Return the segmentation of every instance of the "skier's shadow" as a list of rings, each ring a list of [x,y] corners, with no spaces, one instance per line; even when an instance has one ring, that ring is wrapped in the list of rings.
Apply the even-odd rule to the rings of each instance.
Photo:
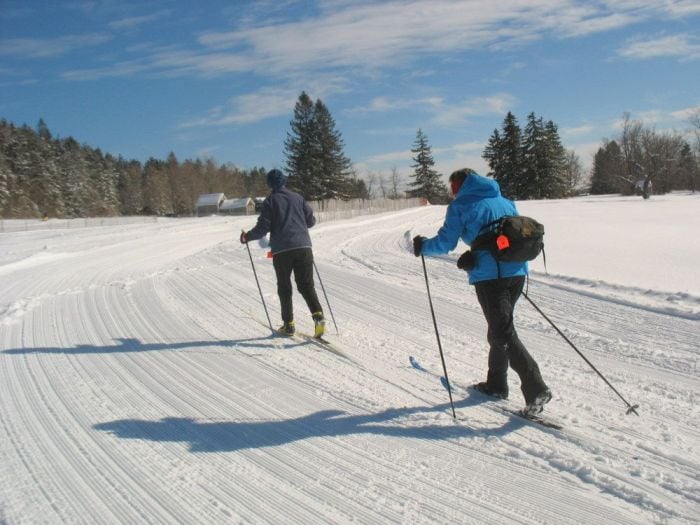
[[[457,421],[435,420],[435,413],[448,411],[449,403],[432,407],[425,406],[386,410],[378,413],[357,415],[351,415],[339,410],[323,410],[302,417],[280,420],[201,421],[196,419],[168,417],[155,421],[132,419],[117,420],[94,425],[94,429],[107,432],[119,438],[188,443],[190,452],[227,452],[279,446],[312,438],[336,437],[359,434],[365,434],[428,440],[441,440],[482,436],[506,435],[528,424],[517,417],[490,423],[479,422],[472,426],[469,421]],[[457,409],[478,403],[468,398],[454,405]]]
[[[200,341],[164,342],[146,343],[134,338],[115,338],[116,344],[104,346],[79,344],[72,347],[35,347],[6,349],[1,353],[13,355],[34,354],[99,354],[130,353],[192,349],[210,347],[221,347],[231,349],[242,348],[271,349],[290,348],[303,345],[303,342],[299,342],[286,338],[282,340],[279,336],[274,334],[262,337],[239,339]]]

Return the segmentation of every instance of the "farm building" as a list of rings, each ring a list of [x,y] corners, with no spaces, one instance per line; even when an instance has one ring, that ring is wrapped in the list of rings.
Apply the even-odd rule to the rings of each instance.
[[[227,199],[220,205],[219,211],[221,214],[234,215],[250,215],[256,213],[256,205],[254,199],[247,197],[249,198]]]
[[[220,207],[225,200],[225,195],[222,193],[214,193],[210,194],[200,194],[195,204],[197,216],[201,216],[215,214],[219,213]]]

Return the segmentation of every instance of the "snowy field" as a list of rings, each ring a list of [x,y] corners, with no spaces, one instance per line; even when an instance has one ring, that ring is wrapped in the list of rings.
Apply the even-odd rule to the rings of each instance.
[[[329,337],[348,357],[342,357],[314,345],[271,336],[245,248],[237,241],[240,230],[252,227],[254,218],[167,219],[156,223],[0,234],[0,523],[363,523],[586,524],[700,523],[700,270],[700,195],[676,194],[651,198],[598,197],[519,203],[520,211],[546,224],[547,275],[540,259],[533,264],[528,293],[629,402],[640,404],[639,417],[625,414],[625,405],[523,298],[516,311],[519,334],[537,360],[555,396],[545,412],[565,430],[548,429],[505,413],[499,406],[521,407],[517,376],[510,374],[511,400],[493,403],[463,388],[486,377],[485,324],[474,293],[454,264],[463,246],[449,256],[426,259],[431,290],[457,410],[457,422],[451,416],[447,394],[434,374],[442,370],[420,260],[403,251],[403,232],[433,236],[442,222],[445,207],[435,206],[321,224],[312,230],[316,260],[340,333],[329,319]],[[255,242],[250,248],[273,324],[280,323],[274,276],[266,251]],[[312,321],[295,291],[297,328],[310,332]],[[429,372],[412,369],[408,356],[414,356]]]

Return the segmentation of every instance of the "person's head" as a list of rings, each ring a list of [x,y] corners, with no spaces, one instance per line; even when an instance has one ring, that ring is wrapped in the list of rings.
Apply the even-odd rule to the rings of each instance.
[[[287,180],[287,176],[279,169],[272,169],[267,173],[266,180],[268,187],[273,190],[277,190],[286,184]]]
[[[476,172],[470,168],[465,168],[455,171],[450,175],[449,179],[451,191],[453,196],[456,196],[459,190],[462,186],[464,182],[470,174],[476,174]]]

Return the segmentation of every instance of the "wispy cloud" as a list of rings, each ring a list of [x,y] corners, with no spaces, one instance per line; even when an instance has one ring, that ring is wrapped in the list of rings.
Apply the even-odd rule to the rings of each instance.
[[[618,50],[618,56],[629,59],[636,59],[640,60],[664,57],[675,57],[681,60],[695,60],[700,58],[700,41],[697,36],[686,34],[671,35],[638,39],[629,42],[623,47]]]
[[[37,39],[25,38],[11,39],[0,41],[0,56],[8,56],[20,59],[35,59],[50,58],[62,55],[84,47],[100,45],[112,39],[112,35],[101,33],[92,33],[81,35],[68,35],[56,38],[46,39]]]
[[[412,99],[401,98],[379,97],[372,99],[368,105],[352,109],[347,112],[356,114],[399,111],[407,109],[419,110],[430,115],[429,122],[437,126],[448,126],[462,124],[470,117],[479,115],[496,114],[502,114],[508,111],[515,103],[515,97],[506,93],[499,93],[486,97],[475,97],[467,99],[459,104],[448,104],[443,97],[427,97]]]
[[[454,105],[442,104],[437,107],[431,122],[436,125],[443,126],[449,126],[462,124],[470,117],[480,115],[497,114],[502,115],[512,108],[516,100],[512,95],[505,93],[501,93],[486,97],[474,97],[466,100],[459,104]]]
[[[693,106],[685,108],[671,112],[671,114],[675,119],[686,121],[694,115],[700,114],[700,104],[696,105],[698,106]]]
[[[162,10],[149,15],[135,16],[122,18],[118,20],[113,21],[108,24],[111,30],[132,30],[136,28],[156,21],[171,15],[171,10]]]
[[[560,128],[560,135],[567,138],[570,137],[575,137],[589,134],[595,131],[595,127],[589,124],[585,124],[580,126]]]
[[[283,90],[268,88],[258,92],[239,96],[232,98],[227,106],[219,106],[212,108],[206,116],[193,119],[180,124],[180,128],[186,128],[208,126],[219,126],[250,123],[281,115],[289,114],[293,108],[299,91]]]
[[[283,87],[265,87],[253,92],[231,98],[226,105],[213,107],[203,116],[190,119],[181,123],[180,128],[223,126],[234,124],[247,124],[260,121],[269,118],[290,114],[294,107],[302,90],[306,90],[311,98],[323,98],[328,92],[343,92],[345,82],[342,78],[331,75],[321,75],[311,80],[305,79],[292,82]]]
[[[502,0],[396,0],[388,2],[362,2],[328,1],[321,3],[319,14],[298,20],[254,18],[254,9],[237,21],[238,27],[230,31],[205,31],[197,36],[196,47],[156,52],[143,57],[150,65],[149,71],[157,70],[163,74],[213,76],[245,71],[284,77],[305,72],[351,69],[365,72],[398,65],[416,64],[418,59],[431,56],[445,57],[456,52],[510,49],[544,37],[571,38],[612,30],[653,18],[669,18],[693,11],[693,3],[681,0],[668,0],[662,3],[643,0],[602,1],[593,3],[580,0]],[[135,27],[167,14],[163,11],[154,14],[122,18],[111,23],[112,28]],[[623,56],[630,57],[651,53],[638,44],[621,51]],[[686,34],[686,44],[695,49]]]

